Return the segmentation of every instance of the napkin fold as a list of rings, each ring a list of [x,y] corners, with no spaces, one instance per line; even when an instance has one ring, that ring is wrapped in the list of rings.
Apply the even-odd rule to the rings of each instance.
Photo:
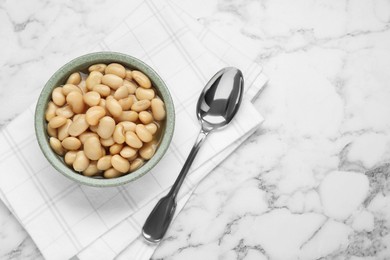
[[[163,3],[151,0],[145,1],[138,0],[132,3],[129,18],[101,42],[94,50],[107,50],[124,52],[142,59],[153,67],[167,83],[173,97],[176,110],[176,125],[173,140],[165,156],[151,172],[139,179],[125,186],[103,189],[78,185],[57,173],[46,160],[39,149],[33,129],[33,115],[35,104],[0,131],[0,197],[22,224],[38,246],[46,259],[68,259],[76,255],[82,259],[104,259],[95,246],[103,243],[107,246],[112,258],[131,242],[136,241],[144,220],[158,198],[168,190],[177,176],[194,141],[199,130],[195,112],[197,98],[204,85],[212,75],[222,67],[229,65],[237,66],[244,71],[246,90],[245,99],[237,116],[227,128],[209,137],[195,161],[191,171],[179,195],[181,203],[185,202],[185,197],[207,173],[226,157],[238,143],[261,123],[262,119],[250,102],[265,82],[265,77],[261,75],[261,68],[242,56],[230,46],[226,46],[226,54],[218,58],[202,45],[201,41],[207,38],[195,36],[184,21],[167,2]],[[212,49],[225,42],[216,40]]]

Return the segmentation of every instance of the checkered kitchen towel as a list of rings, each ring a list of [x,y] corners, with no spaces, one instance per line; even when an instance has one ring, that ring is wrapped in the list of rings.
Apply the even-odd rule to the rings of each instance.
[[[260,89],[264,82],[259,74],[261,70],[258,66],[243,58],[237,59],[238,65],[229,60],[235,52],[230,49],[225,56],[218,59],[200,43],[180,17],[176,15],[168,3],[160,3],[156,1],[138,1],[133,6],[128,19],[101,43],[97,49],[119,51],[138,57],[152,66],[164,79],[169,87],[175,103],[177,124],[171,146],[162,160],[151,172],[138,180],[122,187],[102,189],[78,185],[59,174],[49,165],[39,150],[33,130],[33,105],[1,131],[0,136],[0,192],[2,198],[31,236],[43,254],[48,259],[67,259],[79,253],[79,258],[98,259],[99,253],[93,250],[95,244],[104,241],[115,256],[122,248],[111,247],[119,240],[131,242],[137,237],[144,220],[147,205],[152,205],[150,202],[164,194],[174,181],[182,166],[199,130],[195,112],[197,98],[204,85],[215,72],[226,65],[234,65],[243,70],[245,76],[247,96],[237,116],[230,126],[216,134],[212,134],[202,148],[183,187],[182,195],[191,190],[200,179],[192,176],[204,176],[224,158],[217,160],[215,156],[232,146],[258,126],[262,119],[247,99],[253,96],[247,92],[254,88]],[[117,227],[128,222],[127,229],[119,233]]]

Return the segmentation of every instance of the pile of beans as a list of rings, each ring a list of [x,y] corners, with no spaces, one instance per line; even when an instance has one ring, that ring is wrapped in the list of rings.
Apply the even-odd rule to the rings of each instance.
[[[149,78],[143,72],[128,69],[117,63],[97,64],[88,67],[88,74],[77,72],[72,73],[67,80],[66,84],[55,88],[52,93],[52,100],[48,103],[45,115],[47,122],[47,131],[50,138],[50,145],[54,152],[64,157],[64,161],[76,171],[86,176],[93,177],[115,178],[136,170],[154,155],[158,145],[161,133],[161,127],[166,115],[164,103],[157,94]]]

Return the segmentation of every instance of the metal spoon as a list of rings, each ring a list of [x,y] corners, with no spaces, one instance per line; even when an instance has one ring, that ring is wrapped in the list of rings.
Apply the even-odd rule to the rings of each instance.
[[[216,130],[226,125],[231,121],[238,110],[242,99],[244,83],[242,72],[238,69],[233,67],[228,67],[219,71],[212,77],[203,90],[199,98],[197,105],[197,117],[201,124],[201,130],[193,147],[178,177],[168,194],[158,202],[144,224],[142,233],[145,239],[150,242],[157,243],[162,239],[173,217],[176,207],[176,197],[187,173],[201,145],[211,131]]]

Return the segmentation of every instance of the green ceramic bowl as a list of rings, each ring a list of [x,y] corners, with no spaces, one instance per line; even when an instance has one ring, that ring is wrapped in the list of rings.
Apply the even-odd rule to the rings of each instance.
[[[57,71],[54,74],[45,85],[39,97],[35,112],[35,130],[37,139],[40,147],[44,155],[54,168],[67,177],[79,183],[99,187],[107,187],[121,185],[137,179],[149,172],[160,160],[168,148],[173,135],[175,119],[174,105],[168,89],[164,82],[156,72],[150,67],[140,60],[125,54],[110,52],[98,52],[85,55],[77,58],[67,63]],[[159,95],[165,103],[167,116],[160,143],[155,155],[136,171],[118,178],[110,179],[101,179],[84,176],[76,172],[70,167],[66,165],[62,157],[53,152],[49,144],[49,137],[46,130],[47,126],[45,119],[45,112],[47,105],[51,98],[51,92],[56,87],[64,84],[71,73],[78,71],[86,71],[91,64],[102,63],[108,64],[113,62],[120,63],[126,67],[139,70],[146,74],[151,80]]]

